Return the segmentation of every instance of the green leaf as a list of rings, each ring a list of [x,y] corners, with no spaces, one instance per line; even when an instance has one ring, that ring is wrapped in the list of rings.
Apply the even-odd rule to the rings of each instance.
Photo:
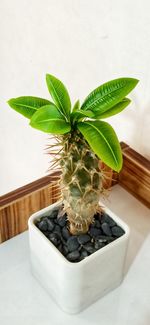
[[[32,116],[36,111],[38,109],[41,107],[51,103],[50,101],[42,98],[29,96],[21,96],[23,97],[13,98],[8,101],[9,106],[19,113],[28,118],[31,118]]]
[[[79,110],[80,106],[80,102],[81,101],[77,100],[74,105],[73,108],[72,112],[74,112],[78,110]]]
[[[81,122],[77,125],[79,130],[83,135],[86,140],[89,144],[92,149],[101,160],[107,165],[113,169],[118,172],[121,170],[122,166],[122,154],[119,142],[115,132],[111,126],[107,123],[102,121],[84,121],[86,122]]]
[[[63,83],[55,77],[49,74],[46,75],[46,80],[48,88],[49,91],[55,103],[63,114],[69,119],[70,116],[71,104],[70,98],[67,90]]]
[[[101,119],[109,117],[117,114],[124,110],[131,102],[131,100],[127,98],[124,98],[123,100],[114,106],[110,109],[106,111],[105,112],[100,114],[100,112],[96,114],[95,113],[95,117]]]
[[[32,127],[47,133],[58,134],[64,134],[70,131],[71,128],[69,123],[67,123],[63,116],[54,104],[50,104],[52,105],[47,105],[41,108],[33,115],[31,119],[30,124]]]
[[[108,82],[95,89],[95,90],[91,92],[85,100],[82,106],[81,105],[81,109],[87,110],[91,110],[96,114],[101,114],[105,112],[121,101],[126,95],[130,93],[133,88],[137,85],[138,81],[137,79],[129,78],[120,78]]]
[[[85,118],[86,117],[92,118],[94,115],[95,114],[91,111],[90,111],[77,110],[71,113],[71,120],[74,121]]]

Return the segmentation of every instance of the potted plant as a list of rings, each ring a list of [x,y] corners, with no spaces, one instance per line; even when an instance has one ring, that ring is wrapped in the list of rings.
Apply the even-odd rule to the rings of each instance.
[[[131,101],[126,97],[137,84],[139,80],[131,78],[121,78],[110,81],[100,86],[90,93],[81,106],[78,100],[71,109],[71,101],[67,90],[61,81],[47,73],[46,78],[47,85],[53,101],[35,97],[20,97],[11,99],[7,102],[15,110],[30,119],[30,125],[34,128],[47,133],[53,134],[57,140],[56,145],[60,147],[56,155],[55,165],[60,165],[62,171],[60,181],[62,200],[32,215],[29,220],[29,225],[31,260],[33,274],[47,290],[62,309],[67,312],[72,313],[78,312],[120,284],[123,278],[123,268],[129,236],[128,226],[104,206],[102,208],[99,201],[104,192],[103,181],[105,174],[100,164],[100,160],[118,173],[122,167],[122,155],[119,142],[113,128],[103,119],[119,113],[129,105]],[[51,148],[55,147],[54,143]]]

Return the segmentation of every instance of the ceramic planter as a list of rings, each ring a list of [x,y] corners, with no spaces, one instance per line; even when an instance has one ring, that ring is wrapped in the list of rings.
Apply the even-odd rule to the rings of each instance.
[[[56,302],[65,312],[72,313],[77,313],[79,312],[110,291],[118,286],[122,282],[124,273],[124,265],[128,242],[129,236],[129,227],[107,208],[103,209],[125,232],[125,234],[111,243],[94,253],[78,263],[70,263],[58,250],[42,233],[34,224],[36,220],[45,215],[50,214],[51,210],[56,207],[61,203],[57,203],[39,211],[31,216],[29,220],[29,233],[30,241],[31,263],[33,274]]]

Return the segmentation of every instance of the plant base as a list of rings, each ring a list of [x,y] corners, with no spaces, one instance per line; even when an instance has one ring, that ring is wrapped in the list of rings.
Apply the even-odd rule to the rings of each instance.
[[[51,213],[52,210],[57,207],[60,203],[57,203],[36,213],[30,217],[29,222],[30,247],[32,272],[33,274],[61,308],[63,310],[68,313],[77,313],[79,312],[116,287],[122,282],[123,278],[124,263],[126,254],[129,236],[129,227],[117,217],[109,210],[105,207],[105,212],[125,231],[124,235],[114,241],[86,258],[78,263],[70,263],[47,238],[41,232],[35,225],[36,220]]]

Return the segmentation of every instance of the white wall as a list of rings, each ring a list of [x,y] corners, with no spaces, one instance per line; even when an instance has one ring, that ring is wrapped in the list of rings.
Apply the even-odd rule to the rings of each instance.
[[[34,95],[49,98],[49,94],[45,84],[45,73],[49,72],[60,78],[68,86],[73,102],[78,98],[82,100],[91,90],[100,84],[111,79],[123,76],[137,77],[141,82],[130,97],[134,103],[119,115],[108,119],[115,128],[120,140],[125,141],[141,153],[150,158],[150,138],[149,134],[150,116],[150,0],[144,0],[42,0],[0,0],[0,7],[0,117],[0,195],[45,175],[48,165],[49,158],[43,154],[43,150],[48,141],[48,136],[28,127],[28,121],[7,106],[6,102],[9,98],[24,95]]]

